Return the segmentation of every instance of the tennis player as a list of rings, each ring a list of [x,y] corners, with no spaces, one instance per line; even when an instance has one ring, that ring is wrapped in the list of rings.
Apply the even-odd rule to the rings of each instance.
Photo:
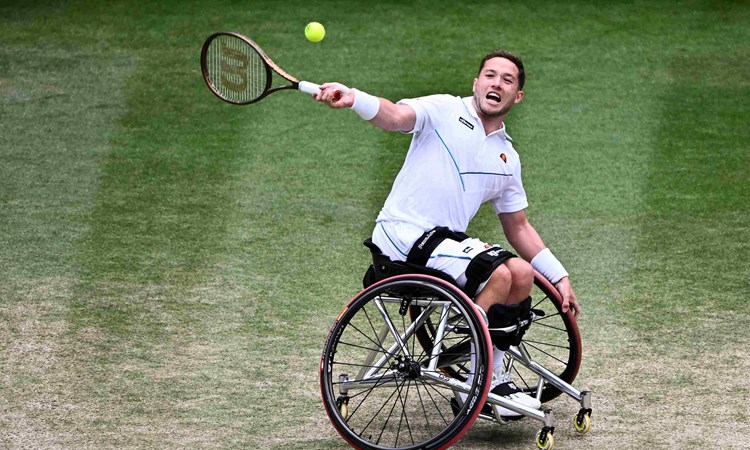
[[[571,309],[576,317],[581,311],[566,270],[544,243],[526,217],[527,199],[522,182],[520,159],[505,128],[504,121],[512,108],[524,98],[525,71],[520,57],[506,51],[498,50],[482,58],[477,76],[473,82],[473,96],[464,98],[448,95],[434,95],[392,102],[356,89],[349,89],[339,83],[324,83],[314,98],[334,108],[350,108],[364,119],[385,130],[409,133],[413,136],[405,161],[377,218],[372,240],[390,259],[412,262],[443,271],[452,277],[486,314],[490,330],[510,325],[529,315],[534,268],[544,275],[562,293],[564,313]],[[524,330],[513,336],[492,334],[494,363],[492,392],[533,408],[540,408],[540,401],[521,392],[515,385],[503,365],[505,350],[519,343]],[[489,202],[497,214],[506,238],[520,258],[509,251],[464,234],[470,221],[484,202]],[[503,417],[519,416],[514,412],[501,407],[499,413]],[[349,92],[339,98],[337,93]]]

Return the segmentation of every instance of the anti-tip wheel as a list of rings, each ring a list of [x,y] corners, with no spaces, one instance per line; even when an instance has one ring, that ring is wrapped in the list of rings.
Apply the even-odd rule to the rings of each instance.
[[[550,450],[554,445],[554,437],[552,433],[546,432],[544,433],[540,431],[537,436],[536,441],[536,445],[539,450]]]
[[[575,430],[580,434],[585,434],[589,432],[591,428],[592,424],[590,416],[587,414],[581,414],[579,413],[573,417],[573,422]]]

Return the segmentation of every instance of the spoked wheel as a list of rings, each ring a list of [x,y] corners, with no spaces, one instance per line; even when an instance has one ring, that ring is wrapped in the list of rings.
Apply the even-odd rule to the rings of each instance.
[[[333,425],[343,438],[356,448],[389,449],[445,448],[458,440],[476,419],[488,393],[492,363],[487,328],[476,314],[473,303],[457,288],[439,279],[424,275],[401,275],[384,280],[365,289],[348,304],[332,327],[326,342],[321,362],[321,390],[325,407]],[[421,344],[417,337],[428,323],[436,326],[430,336],[439,342],[426,346]]]
[[[536,273],[531,295],[533,300],[532,308],[543,313],[537,316],[532,325],[526,332],[523,339],[524,348],[534,360],[569,384],[576,378],[581,361],[581,338],[575,319],[568,313],[563,314],[561,310],[562,299],[558,291],[540,274]],[[514,361],[512,368],[513,379],[516,385],[530,395],[536,397],[540,377]],[[418,341],[428,353],[432,350],[436,325],[430,321],[418,330]],[[465,379],[466,368],[459,360],[452,364],[447,359],[442,369],[448,374],[458,379]],[[546,402],[555,398],[562,392],[550,385],[544,384],[540,401]],[[446,354],[458,354],[463,349],[458,346],[450,346],[443,341],[441,351]],[[411,311],[412,316],[419,314],[421,309],[414,306]]]
[[[532,294],[532,309],[544,311],[544,315],[538,315],[523,337],[522,344],[532,359],[567,383],[572,384],[577,375],[580,366],[582,350],[580,333],[575,319],[570,312],[562,313],[562,298],[557,290],[544,278],[536,272]],[[538,387],[539,377],[520,364],[514,362],[512,373],[515,384],[530,395],[536,396]],[[541,398],[542,403],[549,401],[560,395],[561,391],[553,386],[545,384],[542,391]]]

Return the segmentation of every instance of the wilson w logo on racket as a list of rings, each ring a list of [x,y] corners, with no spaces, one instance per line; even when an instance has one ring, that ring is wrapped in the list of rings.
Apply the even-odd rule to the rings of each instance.
[[[221,81],[224,86],[233,91],[238,92],[242,92],[246,90],[248,86],[248,77],[247,70],[249,59],[245,54],[237,50],[227,46],[226,42],[221,42],[221,49],[223,57],[221,60]]]
[[[256,42],[238,33],[230,32],[218,32],[211,35],[203,45],[201,53],[201,66],[204,79],[211,91],[221,99],[232,104],[243,105],[256,102],[270,94],[280,90],[293,89],[310,94],[320,93],[319,85],[305,81],[300,81],[283,70],[269,58]],[[277,74],[290,83],[279,87],[272,87],[273,73]],[[337,92],[338,97],[346,92]]]

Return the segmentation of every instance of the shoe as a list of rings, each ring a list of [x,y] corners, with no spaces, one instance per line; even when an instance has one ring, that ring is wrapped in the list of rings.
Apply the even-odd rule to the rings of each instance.
[[[493,371],[493,378],[491,384],[491,393],[533,409],[539,409],[541,406],[541,402],[535,398],[526,394],[511,381],[510,373],[504,371],[501,366]],[[490,406],[495,416],[499,420],[510,420],[523,417],[523,415],[497,405],[490,405],[489,403],[485,406]]]
[[[501,366],[493,371],[490,389],[490,392],[494,394],[516,402],[533,409],[539,409],[542,403],[535,398],[522,392],[511,380],[510,374],[504,371]],[[523,415],[502,407],[486,402],[482,408],[481,413],[486,416],[493,416],[502,423],[523,418]],[[458,410],[458,403],[455,398],[450,400],[454,415],[456,415]],[[460,393],[461,404],[464,402],[467,396],[466,394]]]

